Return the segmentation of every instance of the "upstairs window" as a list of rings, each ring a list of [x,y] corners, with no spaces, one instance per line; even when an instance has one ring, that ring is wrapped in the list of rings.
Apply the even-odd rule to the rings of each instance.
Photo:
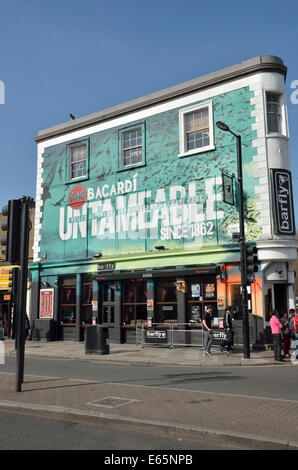
[[[213,103],[210,102],[181,110],[180,111],[180,156],[184,156],[209,150],[214,149],[213,136],[213,127],[212,104]]]
[[[203,108],[200,110],[194,111],[190,113],[185,114],[185,121],[186,143],[186,147],[187,151],[202,147],[209,146],[210,141],[209,134],[209,117],[208,108]]]
[[[281,133],[281,114],[280,95],[276,93],[270,92],[266,92],[266,98],[267,120],[267,127],[268,133]]]
[[[286,113],[286,109],[284,95],[282,94],[270,91],[266,91],[266,105],[267,135],[276,134],[286,136],[288,136],[287,125]]]
[[[131,126],[123,128],[118,130],[118,171],[121,171],[135,167],[144,166],[146,163],[145,126],[145,122],[141,122]]]
[[[87,142],[79,142],[81,143],[72,144],[68,146],[68,181],[79,179],[87,176]]]
[[[141,127],[130,130],[122,132],[121,147],[121,166],[122,168],[135,165],[142,163],[143,159],[143,134],[142,127]]]

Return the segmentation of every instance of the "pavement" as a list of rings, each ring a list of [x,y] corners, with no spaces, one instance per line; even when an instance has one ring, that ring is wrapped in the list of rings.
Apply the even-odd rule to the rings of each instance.
[[[110,426],[192,440],[205,437],[214,444],[218,442],[250,449],[298,449],[298,401],[219,393],[192,391],[162,387],[131,385],[120,383],[107,383],[76,379],[27,375],[25,370],[24,382],[20,393],[15,391],[15,374],[1,372],[0,364],[0,408],[29,414],[66,419],[76,422],[95,422],[103,426]],[[215,349],[212,356],[203,356],[201,348],[192,347],[179,347],[172,349],[164,347],[143,347],[133,344],[110,344],[110,353],[106,355],[94,354],[85,354],[85,343],[68,341],[58,342],[36,342],[26,341],[25,357],[51,358],[131,365],[146,365],[155,366],[162,365],[197,366],[199,374],[205,366],[228,366],[296,367],[289,361],[285,363],[274,363],[272,351],[251,352],[251,359],[244,359],[241,351],[228,355]],[[4,339],[5,356],[15,356],[14,340]]]

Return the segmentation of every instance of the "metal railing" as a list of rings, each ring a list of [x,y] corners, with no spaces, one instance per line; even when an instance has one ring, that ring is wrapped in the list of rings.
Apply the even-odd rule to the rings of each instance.
[[[162,346],[172,348],[180,346],[189,346],[203,348],[204,340],[204,333],[202,327],[194,327],[192,323],[152,323],[152,327],[148,327],[146,323],[136,324],[136,344],[143,347],[150,346]],[[213,327],[214,342],[212,347],[219,348],[226,336],[224,329]],[[243,347],[242,337],[242,332],[239,328],[234,330],[233,345],[235,349]],[[252,327],[250,327],[250,341],[252,347]]]

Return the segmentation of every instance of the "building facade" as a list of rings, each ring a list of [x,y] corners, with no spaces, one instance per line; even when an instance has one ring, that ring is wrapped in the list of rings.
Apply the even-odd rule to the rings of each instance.
[[[94,320],[112,325],[111,338],[120,342],[133,340],[136,324],[153,320],[154,323],[191,324],[192,329],[199,328],[207,305],[211,304],[215,318],[222,316],[225,306],[232,305],[236,319],[241,320],[239,245],[233,234],[239,232],[239,218],[236,181],[237,171],[236,142],[233,135],[218,128],[215,122],[222,121],[242,138],[243,180],[245,203],[245,229],[247,242],[258,247],[259,269],[251,286],[250,320],[254,344],[265,343],[270,311],[275,308],[283,312],[295,305],[294,282],[294,267],[297,251],[290,171],[289,136],[285,96],[286,67],[280,58],[273,56],[261,56],[141,98],[39,132],[37,137],[38,157],[34,247],[34,258],[31,266],[31,316],[34,322],[36,339],[83,339],[85,326]],[[233,205],[223,201],[223,173],[228,175]]]

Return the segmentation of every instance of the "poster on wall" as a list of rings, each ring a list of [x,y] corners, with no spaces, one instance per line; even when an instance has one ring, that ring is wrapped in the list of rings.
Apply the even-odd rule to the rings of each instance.
[[[214,300],[215,298],[215,284],[213,283],[206,283],[204,286],[204,296],[206,300]]]
[[[193,283],[192,282],[191,287],[192,298],[196,298],[201,297],[201,287],[200,283]]]
[[[191,321],[199,322],[201,319],[201,307],[198,303],[197,305],[192,305],[191,308]]]
[[[52,319],[53,317],[54,296],[54,290],[55,289],[52,288],[48,289],[41,289],[40,292],[40,311],[39,318]]]
[[[223,297],[219,297],[217,301],[218,305],[218,309],[225,309],[225,299]]]

